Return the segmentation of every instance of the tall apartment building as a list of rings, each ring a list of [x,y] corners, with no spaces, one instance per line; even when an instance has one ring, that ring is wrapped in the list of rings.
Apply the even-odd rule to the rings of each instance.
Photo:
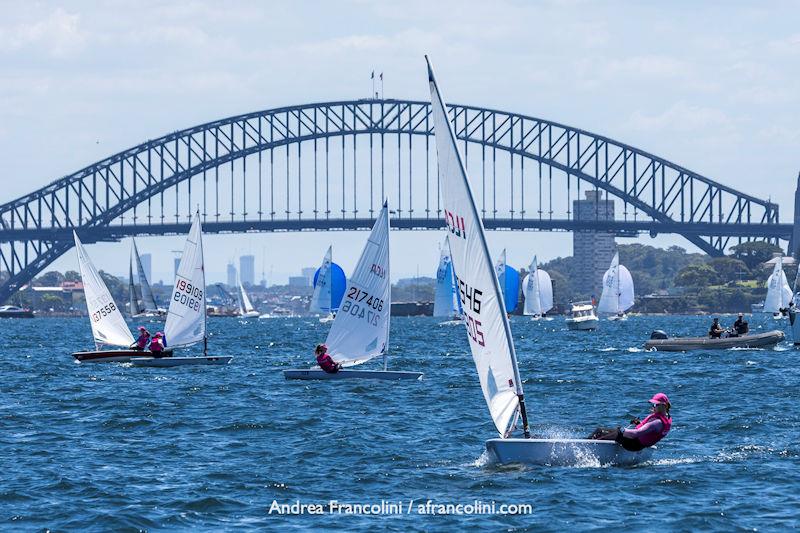
[[[237,270],[233,263],[229,262],[227,265],[227,284],[229,287],[233,287],[237,286]]]
[[[239,271],[242,284],[255,285],[255,257],[252,255],[244,255],[240,257],[240,267]]]
[[[609,232],[589,231],[575,231],[573,235],[573,255],[577,268],[577,277],[574,281],[582,297],[588,297],[594,294],[598,299],[602,290],[602,278],[604,273],[608,268],[615,252],[616,246],[614,234]],[[602,191],[588,189],[585,193],[585,200],[573,200],[573,219],[585,221],[606,221],[614,219],[614,201],[602,198]]]

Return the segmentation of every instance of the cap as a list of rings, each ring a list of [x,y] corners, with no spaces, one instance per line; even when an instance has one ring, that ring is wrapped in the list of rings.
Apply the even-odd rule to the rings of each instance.
[[[158,337],[163,337],[163,333],[162,332],[158,332],[153,336]]]
[[[669,400],[666,394],[662,393],[657,393],[648,401],[651,403],[656,404],[660,404],[671,405]]]
[[[139,326],[138,329],[140,331],[147,331],[145,327],[143,326]]]

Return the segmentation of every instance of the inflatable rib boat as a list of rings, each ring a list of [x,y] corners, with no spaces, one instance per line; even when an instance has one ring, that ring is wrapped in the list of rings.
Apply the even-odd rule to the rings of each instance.
[[[655,349],[659,351],[684,351],[704,349],[756,348],[773,346],[784,339],[784,332],[777,330],[762,333],[720,338],[700,337],[676,337],[670,338],[660,331],[653,332],[650,339],[645,344],[645,349]]]

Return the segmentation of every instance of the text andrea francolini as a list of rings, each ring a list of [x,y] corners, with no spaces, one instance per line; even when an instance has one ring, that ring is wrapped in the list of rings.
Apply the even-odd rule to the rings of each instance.
[[[457,514],[520,514],[532,513],[532,506],[528,504],[507,504],[497,505],[495,501],[487,502],[476,500],[466,504],[458,503],[437,503],[431,500],[423,500],[419,501],[411,499],[406,501],[381,500],[380,502],[366,503],[341,502],[337,500],[331,500],[326,503],[304,503],[299,500],[289,503],[283,503],[273,500],[267,514],[295,515],[308,514],[357,514],[361,515],[418,514],[440,515]]]

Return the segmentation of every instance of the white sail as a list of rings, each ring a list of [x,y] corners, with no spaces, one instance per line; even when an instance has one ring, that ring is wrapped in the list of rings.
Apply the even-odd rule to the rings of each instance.
[[[144,271],[135,241],[135,239],[132,239],[132,253],[135,261],[141,292],[142,305],[145,311],[157,311],[158,309],[153,293]]]
[[[428,72],[437,149],[439,178],[446,225],[453,238],[450,243],[453,267],[457,278],[469,343],[487,405],[498,432],[505,436],[520,405],[522,390],[511,333],[499,284],[486,243],[483,225],[476,208],[471,188],[445,107],[429,64]]]
[[[625,266],[619,264],[619,254],[615,253],[610,266],[603,276],[603,289],[599,304],[597,309],[599,313],[615,314],[622,313],[634,305],[634,287],[631,274]]]
[[[239,288],[241,296],[240,305],[240,310],[243,311],[241,314],[247,313],[251,313],[255,311],[255,309],[250,300],[240,280],[239,284]]]
[[[377,356],[385,353],[388,344],[391,301],[390,294],[389,250],[389,224],[388,207],[385,202],[352,275],[348,281],[344,297],[326,340],[331,358],[345,366],[351,366],[363,363]]]
[[[529,268],[529,273],[526,277],[523,283],[525,302],[523,311],[525,315],[542,315],[549,311],[553,306],[553,299],[552,282],[548,273],[538,268],[537,258],[535,256]]]
[[[436,317],[452,317],[459,314],[459,308],[457,300],[457,293],[454,281],[452,263],[450,255],[449,237],[446,238],[441,250],[439,265],[437,271],[433,316]]]
[[[134,343],[134,339],[121,313],[116,305],[101,276],[92,263],[77,234],[73,232],[87,307],[94,339],[98,345],[111,345],[127,347]]]
[[[498,281],[501,295],[505,296],[505,280],[507,260],[507,256],[506,249],[503,249],[499,259],[495,264],[495,271]]]
[[[792,298],[792,292],[787,279],[783,270],[782,257],[778,257],[772,273],[768,279],[767,284],[768,290],[764,305],[764,312],[778,313],[780,309],[786,309]]]
[[[204,339],[206,330],[206,294],[202,237],[202,232],[199,213],[197,213],[187,238],[176,276],[175,283],[171,296],[165,327],[165,334],[167,345],[171,347],[186,345],[200,341]]]
[[[332,253],[332,246],[329,246],[319,270],[316,282],[309,307],[309,313],[327,313],[331,311],[332,305],[332,284],[331,275]]]
[[[140,305],[138,295],[136,290],[134,277],[133,270],[133,256],[131,256],[131,260],[129,263],[129,301],[130,315],[133,316],[140,314],[143,310]]]

